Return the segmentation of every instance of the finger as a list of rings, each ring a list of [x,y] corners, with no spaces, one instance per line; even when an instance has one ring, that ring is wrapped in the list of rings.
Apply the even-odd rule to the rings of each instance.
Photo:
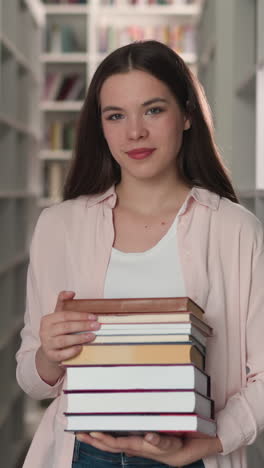
[[[176,450],[182,447],[183,443],[181,438],[173,436],[163,435],[165,436],[155,433],[147,433],[144,438],[149,444],[153,445],[159,449],[163,451],[165,451],[169,450],[173,447]]]
[[[55,312],[57,313],[53,314],[49,314],[45,316],[46,320],[47,320],[52,323],[57,323],[75,321],[93,321],[98,323],[100,322],[97,322],[97,315],[95,314],[88,313],[84,312],[80,312],[70,311],[61,310]]]
[[[49,336],[53,337],[71,334],[76,333],[82,334],[82,332],[88,332],[97,330],[100,328],[100,324],[96,321],[90,320],[83,321],[79,321],[75,320],[77,321],[65,321],[56,323],[52,326],[51,335]]]
[[[96,335],[88,332],[87,333],[77,334],[63,335],[51,338],[49,341],[49,345],[50,349],[55,350],[60,350],[74,346],[83,345],[89,343],[95,339]]]
[[[91,436],[90,434],[84,433],[78,433],[78,440],[89,444],[96,448],[101,450],[106,451],[113,453],[120,453],[120,449],[118,448],[114,448],[110,446],[109,446],[103,441]]]
[[[74,295],[75,297],[75,292],[73,291],[62,291],[58,294],[57,301],[55,308],[55,312],[59,312],[59,311],[63,310],[63,305],[65,300],[69,299],[73,299]]]
[[[53,350],[48,353],[49,358],[54,362],[61,363],[76,356],[80,353],[82,349],[82,345],[76,345],[78,346],[69,347],[64,349],[58,350]]]

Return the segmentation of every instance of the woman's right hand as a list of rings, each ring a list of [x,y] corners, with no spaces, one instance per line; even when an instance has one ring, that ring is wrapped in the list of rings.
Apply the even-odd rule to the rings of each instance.
[[[99,329],[100,325],[97,321],[96,315],[88,313],[64,310],[64,302],[68,299],[73,299],[76,293],[69,291],[63,291],[59,293],[54,313],[48,314],[42,317],[40,327],[40,337],[41,345],[36,356],[36,363],[38,371],[43,380],[49,383],[54,384],[63,372],[60,366],[61,362],[77,355],[81,350],[83,344],[91,342],[95,339],[95,334],[91,332]]]

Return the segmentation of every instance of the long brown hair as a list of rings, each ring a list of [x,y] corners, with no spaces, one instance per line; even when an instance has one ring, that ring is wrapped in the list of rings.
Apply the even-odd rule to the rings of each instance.
[[[201,85],[178,54],[165,45],[157,41],[151,40],[131,43],[114,51],[104,59],[97,69],[90,84],[88,92],[81,112],[78,124],[74,155],[65,184],[63,196],[64,200],[76,198],[81,195],[89,195],[103,193],[112,185],[120,182],[121,176],[120,167],[113,158],[103,134],[101,122],[100,93],[103,84],[107,78],[115,74],[124,73],[134,70],[141,70],[151,74],[166,85],[174,95],[183,112],[191,118],[191,128],[183,132],[183,140],[181,149],[176,160],[177,167],[180,177],[190,186],[196,185],[214,192],[233,201],[238,202],[230,177],[217,148],[214,138],[214,132],[210,110]]]

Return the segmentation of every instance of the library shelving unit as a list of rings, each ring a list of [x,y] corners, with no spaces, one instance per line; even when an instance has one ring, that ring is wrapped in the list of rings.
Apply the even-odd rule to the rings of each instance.
[[[195,72],[197,59],[195,45],[195,26],[198,20],[201,9],[201,0],[185,0],[159,1],[139,0],[135,1],[125,0],[83,0],[73,3],[57,3],[53,0],[45,0],[44,5],[46,16],[46,32],[43,44],[42,62],[45,70],[45,77],[42,106],[45,135],[40,155],[42,164],[43,184],[43,196],[40,200],[40,206],[44,207],[61,200],[62,187],[72,150],[74,138],[74,129],[83,101],[85,93],[95,69],[108,53],[118,47],[134,40],[143,39],[157,39],[170,44],[180,53],[186,62]],[[75,99],[71,99],[72,93],[67,93],[67,78],[69,90],[73,86],[69,80],[76,81],[79,74],[80,87],[76,84],[77,90],[81,91],[79,95],[75,94]],[[63,87],[58,91],[58,81],[66,87],[63,98]],[[84,90],[81,85],[81,80],[85,83]]]
[[[39,101],[41,86],[39,57],[41,42],[41,29],[45,19],[42,5],[34,0],[14,0],[10,1],[0,0],[0,7],[0,206],[0,291],[1,297],[0,332],[0,365],[1,373],[0,396],[0,440],[1,466],[15,467],[18,459],[25,446],[26,440],[24,421],[24,409],[25,397],[16,382],[15,369],[15,354],[20,344],[20,332],[23,322],[25,299],[25,287],[28,258],[28,244],[31,233],[31,229],[38,211],[37,197],[39,196],[40,186],[37,181],[39,163],[38,152],[40,145],[40,121]]]
[[[234,183],[242,203],[264,222],[264,143],[263,132],[264,110],[264,5],[263,0],[208,0],[204,2],[198,27],[198,75],[204,86],[212,111],[216,129],[217,143],[231,172]]]

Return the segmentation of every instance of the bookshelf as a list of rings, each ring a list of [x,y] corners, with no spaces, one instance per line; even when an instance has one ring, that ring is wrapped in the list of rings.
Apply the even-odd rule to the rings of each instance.
[[[24,419],[24,407],[26,399],[16,382],[15,370],[16,368],[15,355],[20,343],[20,333],[23,323],[25,300],[25,287],[28,258],[28,245],[32,227],[39,210],[37,202],[40,192],[38,151],[40,146],[41,115],[39,109],[39,102],[41,86],[39,54],[41,45],[41,30],[45,19],[42,4],[35,0],[14,0],[10,1],[0,0],[0,98],[1,102],[0,115],[0,218],[1,222],[0,239],[0,292],[2,300],[2,312],[0,316],[0,366],[2,375],[0,389],[0,441],[1,465],[14,468],[27,443]]]
[[[59,4],[54,1],[48,0],[44,2],[46,15],[46,32],[43,42],[43,53],[41,57],[42,64],[45,70],[45,80],[50,79],[51,74],[61,74],[65,77],[70,74],[75,74],[81,76],[85,83],[85,91],[97,66],[112,50],[134,40],[153,38],[166,42],[170,38],[170,45],[174,46],[191,68],[196,71],[197,57],[195,47],[195,35],[194,30],[201,11],[201,0],[182,0],[160,1],[138,0],[134,2],[130,0],[94,0]],[[47,206],[60,200],[64,178],[71,155],[74,138],[74,130],[76,121],[83,102],[82,95],[78,99],[70,100],[69,95],[64,99],[59,99],[55,92],[48,92],[48,81],[45,81],[43,98],[41,108],[43,115],[45,134],[40,155],[42,167],[42,197],[39,202],[41,207]],[[56,191],[56,183],[60,184]],[[66,146],[62,143],[67,141]]]
[[[234,182],[242,203],[264,221],[264,141],[263,136],[264,102],[264,48],[263,44],[264,10],[263,0],[208,0],[204,2],[198,27],[198,75],[204,86],[212,109],[216,129],[217,141],[232,175]]]

